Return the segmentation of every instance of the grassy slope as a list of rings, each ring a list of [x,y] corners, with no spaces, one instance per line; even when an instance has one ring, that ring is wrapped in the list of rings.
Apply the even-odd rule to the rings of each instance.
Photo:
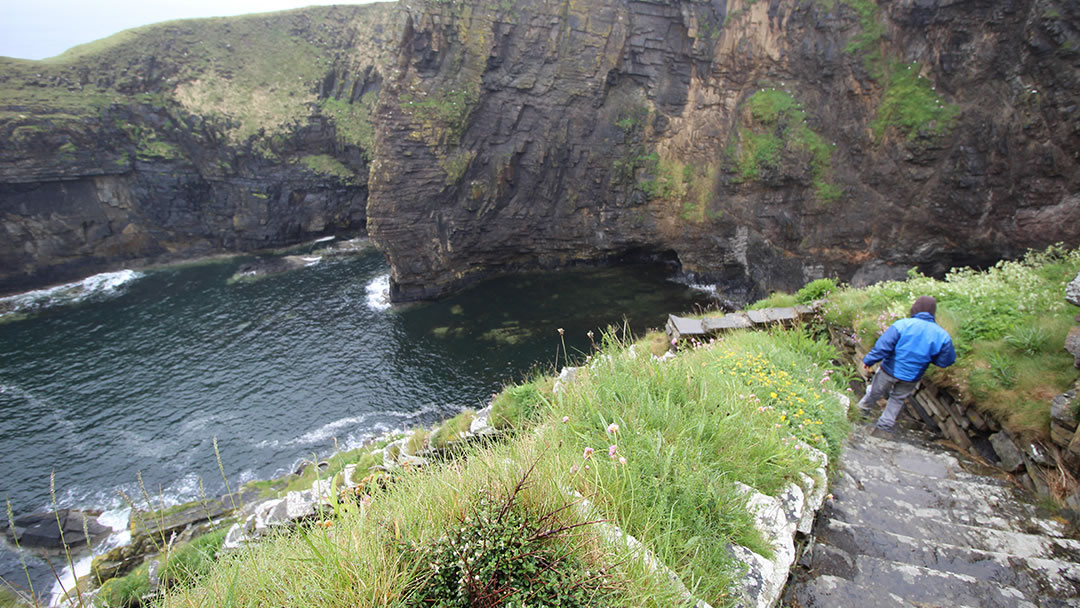
[[[959,358],[955,366],[942,370],[931,367],[929,377],[943,386],[951,386],[962,400],[988,412],[1014,432],[1042,438],[1049,438],[1051,398],[1069,389],[1078,377],[1071,356],[1061,347],[1079,309],[1064,301],[1064,286],[1080,272],[1080,249],[1050,248],[1043,252],[1030,253],[1024,260],[1000,263],[982,273],[963,268],[952,271],[941,281],[915,274],[908,281],[883,283],[864,289],[842,289],[833,295],[826,318],[840,325],[853,328],[864,349],[868,350],[883,330],[895,320],[906,315],[911,304],[918,295],[932,295],[938,299],[938,322],[953,335]]]
[[[74,128],[110,105],[150,104],[158,107],[174,100],[190,113],[222,122],[230,140],[237,143],[259,133],[271,136],[315,113],[319,86],[331,68],[386,64],[393,50],[396,14],[393,3],[357,6],[319,7],[237,17],[174,21],[141,27],[71,49],[56,57],[40,61],[0,58],[0,122],[12,121],[31,129],[45,120],[49,128],[61,125]]]
[[[737,575],[723,548],[733,541],[767,553],[734,486],[737,480],[771,493],[815,466],[791,434],[835,452],[847,426],[835,400],[822,392],[842,386],[834,374],[824,373],[834,352],[802,333],[742,334],[685,353],[673,361],[655,362],[646,355],[631,356],[623,345],[611,344],[568,390],[552,395],[550,379],[533,380],[531,389],[515,391],[533,402],[522,409],[523,416],[533,415],[525,431],[498,445],[476,450],[426,471],[409,473],[361,509],[346,502],[326,524],[301,529],[224,560],[192,589],[171,592],[164,606],[274,605],[371,606],[409,605],[405,598],[422,587],[428,565],[424,551],[450,530],[467,527],[462,522],[484,496],[504,498],[523,477],[528,478],[516,507],[534,515],[556,511],[560,526],[582,522],[587,516],[567,506],[575,489],[596,504],[595,518],[609,518],[644,542],[700,596],[717,607],[730,604],[730,583]],[[587,525],[551,541],[550,551],[574,556],[593,576],[599,567],[610,590],[600,605],[672,606],[675,592],[667,582],[644,572],[639,560],[602,541],[598,526]]]

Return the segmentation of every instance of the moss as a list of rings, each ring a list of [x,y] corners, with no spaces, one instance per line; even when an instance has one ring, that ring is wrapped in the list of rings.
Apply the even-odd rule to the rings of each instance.
[[[140,141],[136,149],[136,157],[140,160],[157,160],[155,159],[168,160],[182,157],[182,153],[178,147],[168,142],[154,139]]]
[[[458,144],[466,128],[473,109],[479,100],[479,85],[470,83],[464,86],[451,86],[439,89],[429,94],[419,94],[405,93],[400,96],[401,108],[419,123],[418,135],[431,146]]]
[[[150,593],[151,587],[148,576],[148,564],[144,563],[125,576],[107,580],[102,585],[97,596],[97,604],[115,608],[137,607],[141,605],[141,598]]]

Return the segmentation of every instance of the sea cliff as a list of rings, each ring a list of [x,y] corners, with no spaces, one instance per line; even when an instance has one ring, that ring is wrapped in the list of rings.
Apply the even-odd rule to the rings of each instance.
[[[408,3],[310,9],[236,18],[174,22],[132,30],[42,62],[0,59],[0,218],[9,237],[0,247],[0,291],[14,291],[141,260],[278,246],[341,230],[366,231],[392,264],[392,295],[399,300],[435,297],[491,274],[632,257],[663,258],[697,280],[719,283],[736,301],[829,275],[859,284],[900,276],[913,265],[933,275],[959,265],[981,265],[1080,236],[1077,172],[1080,39],[1076,4],[1056,0],[871,2],[546,0],[498,2],[426,0]]]

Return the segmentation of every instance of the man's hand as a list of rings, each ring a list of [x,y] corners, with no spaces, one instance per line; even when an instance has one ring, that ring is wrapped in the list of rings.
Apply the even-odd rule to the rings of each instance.
[[[867,364],[863,363],[863,371],[865,376],[870,376],[872,373],[872,366]]]

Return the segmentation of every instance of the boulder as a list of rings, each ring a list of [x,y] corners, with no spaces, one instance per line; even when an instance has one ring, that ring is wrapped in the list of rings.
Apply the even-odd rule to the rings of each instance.
[[[498,431],[490,424],[491,407],[490,405],[476,412],[475,416],[470,425],[469,432],[474,435],[487,435],[494,434]]]
[[[1012,440],[1006,432],[999,432],[990,435],[989,440],[1000,461],[1000,467],[1007,472],[1014,472],[1023,465],[1023,457],[1021,451]]]
[[[315,514],[316,506],[316,497],[314,491],[308,490],[306,491],[290,491],[286,496],[286,513],[289,520],[294,520],[309,517]]]
[[[14,520],[13,527],[7,530],[8,535],[12,536],[23,546],[50,549],[63,549],[65,544],[70,547],[88,544],[107,536],[112,529],[98,523],[96,517],[74,509],[61,509],[55,512],[34,513]]]
[[[1072,327],[1066,337],[1064,347],[1067,352],[1074,356],[1075,360],[1074,365],[1078,368],[1080,368],[1080,327]]]
[[[1076,277],[1066,286],[1065,297],[1066,301],[1076,306],[1080,306],[1080,273],[1078,273]]]

